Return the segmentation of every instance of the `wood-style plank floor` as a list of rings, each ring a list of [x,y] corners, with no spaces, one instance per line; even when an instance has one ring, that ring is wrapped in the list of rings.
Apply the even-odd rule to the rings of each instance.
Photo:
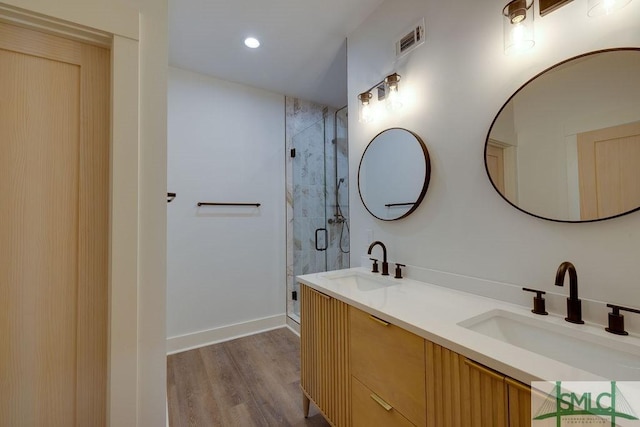
[[[299,386],[300,368],[300,338],[287,328],[283,328],[263,333],[168,356],[167,365],[168,400],[170,427],[208,426],[330,426],[312,405],[308,419],[304,418],[302,407],[302,393]]]

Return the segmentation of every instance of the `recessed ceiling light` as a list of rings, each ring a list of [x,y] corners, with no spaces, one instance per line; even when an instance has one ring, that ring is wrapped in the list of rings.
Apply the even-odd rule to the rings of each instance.
[[[244,44],[248,47],[254,49],[259,47],[261,45],[260,44],[259,40],[253,37],[249,37],[244,40]]]

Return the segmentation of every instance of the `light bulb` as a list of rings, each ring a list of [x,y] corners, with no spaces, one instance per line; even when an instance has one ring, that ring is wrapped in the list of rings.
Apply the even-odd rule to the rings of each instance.
[[[245,39],[244,44],[248,47],[254,49],[259,47],[261,45],[260,44],[259,40],[253,37],[249,37]]]
[[[608,14],[612,11],[615,4],[615,1],[611,0],[604,0],[603,4],[603,8],[604,8],[606,14]]]
[[[373,121],[374,119],[374,113],[371,105],[367,104],[366,105],[362,105],[361,110],[361,116],[360,121],[363,123],[369,123]]]
[[[622,8],[628,4],[632,0],[589,0],[588,5],[588,16],[593,17],[605,15],[608,15]]]
[[[400,109],[403,105],[400,93],[399,94],[397,86],[390,86],[388,95],[387,93],[387,98],[386,103],[387,109],[394,111]]]
[[[520,53],[525,51],[529,49],[534,46],[534,42],[531,38],[527,37],[527,28],[522,24],[520,23],[513,26],[511,30],[510,36],[511,42],[508,49],[508,54],[515,53]]]
[[[512,43],[519,51],[519,48],[524,41],[525,37],[525,30],[523,26],[519,23],[514,25],[511,32],[511,37]]]

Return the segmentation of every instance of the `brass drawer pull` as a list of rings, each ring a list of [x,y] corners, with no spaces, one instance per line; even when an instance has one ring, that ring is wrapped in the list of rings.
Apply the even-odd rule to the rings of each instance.
[[[375,394],[372,393],[370,396],[373,400],[381,406],[387,411],[389,411],[393,409],[393,407],[386,402]]]
[[[491,377],[496,380],[501,381],[505,380],[505,376],[498,373],[478,363],[468,359],[464,357],[464,363],[470,368],[475,369]]]
[[[384,326],[389,326],[390,324],[390,323],[376,317],[372,315],[369,315],[369,318],[374,321]]]

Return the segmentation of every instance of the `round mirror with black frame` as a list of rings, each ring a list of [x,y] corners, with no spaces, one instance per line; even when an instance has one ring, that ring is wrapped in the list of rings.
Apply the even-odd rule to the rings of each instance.
[[[536,217],[557,222],[591,222],[614,218],[640,209],[640,48],[616,48],[592,52],[568,59],[545,70],[528,81],[510,97],[495,117],[485,141],[485,165],[488,176],[497,192],[510,204],[521,211]]]
[[[364,152],[361,159],[358,172],[358,186],[360,197],[365,207],[372,216],[383,221],[392,221],[406,217],[416,210],[424,198],[429,184],[431,171],[429,154],[426,145],[420,137],[411,131],[400,128],[390,128],[380,133],[371,140]]]

